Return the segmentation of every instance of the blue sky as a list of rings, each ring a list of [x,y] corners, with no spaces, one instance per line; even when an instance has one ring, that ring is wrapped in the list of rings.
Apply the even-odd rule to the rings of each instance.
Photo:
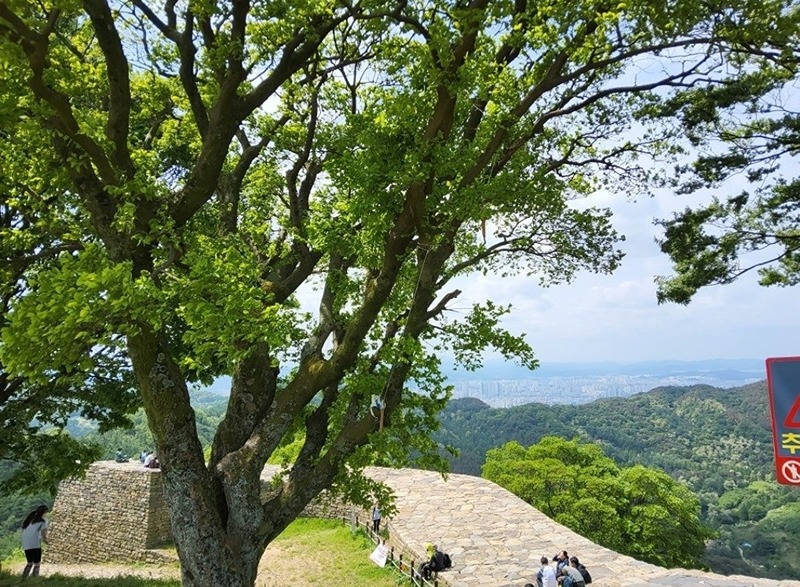
[[[628,238],[622,245],[627,255],[614,275],[580,274],[574,283],[542,289],[533,277],[507,280],[472,278],[459,300],[460,307],[489,296],[497,302],[513,303],[515,311],[505,326],[513,332],[525,332],[539,359],[545,362],[572,362],[666,360],[698,360],[718,358],[762,358],[800,354],[797,342],[800,325],[796,289],[758,286],[756,273],[747,274],[734,284],[704,288],[688,307],[674,304],[657,305],[654,276],[670,274],[670,263],[654,241],[659,229],[652,222],[653,218],[670,217],[672,211],[683,209],[689,201],[669,194],[632,202],[621,197],[600,193],[590,199],[591,204],[613,208],[615,227]]]

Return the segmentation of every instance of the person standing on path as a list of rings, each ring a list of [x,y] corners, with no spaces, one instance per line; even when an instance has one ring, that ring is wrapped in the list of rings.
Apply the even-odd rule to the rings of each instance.
[[[47,543],[47,531],[48,523],[43,517],[49,510],[46,505],[41,505],[28,515],[25,519],[22,526],[23,530],[22,535],[22,547],[25,553],[27,563],[22,573],[22,577],[35,576],[39,575],[42,552],[41,546],[43,541]]]
[[[372,512],[372,516],[373,530],[376,534],[379,533],[380,529],[381,518],[382,516],[378,501],[377,500],[373,503]]]

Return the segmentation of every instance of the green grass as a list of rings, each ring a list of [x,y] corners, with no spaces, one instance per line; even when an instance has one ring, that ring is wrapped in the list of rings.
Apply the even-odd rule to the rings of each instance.
[[[274,542],[299,561],[305,560],[314,571],[295,584],[328,586],[329,587],[359,585],[369,585],[373,587],[396,587],[396,575],[388,568],[380,568],[369,560],[369,555],[374,549],[373,543],[361,532],[352,533],[349,526],[334,520],[300,518],[290,525]]]
[[[282,579],[290,578],[289,584],[332,587],[359,585],[369,585],[373,587],[396,587],[398,575],[389,568],[379,568],[367,558],[375,546],[362,532],[351,533],[350,527],[335,520],[311,519],[297,519],[269,546],[267,560],[272,549],[274,558],[259,575],[258,585],[269,585],[269,574],[281,573]],[[180,581],[141,579],[133,577],[101,579],[56,576],[29,578],[23,585],[54,587],[179,587]],[[7,574],[5,562],[0,573],[0,587],[18,586],[22,584],[19,576]],[[47,565],[46,552],[42,567]],[[131,568],[141,568],[141,565],[131,565]]]

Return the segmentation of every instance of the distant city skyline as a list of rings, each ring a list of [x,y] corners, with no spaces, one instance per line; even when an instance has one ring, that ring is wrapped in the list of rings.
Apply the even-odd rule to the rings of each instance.
[[[765,361],[759,358],[733,359],[718,359],[699,361],[664,360],[631,362],[544,362],[533,371],[498,358],[489,358],[480,370],[466,371],[456,367],[451,361],[443,360],[442,373],[454,390],[454,397],[477,397],[496,407],[504,407],[537,401],[548,403],[584,403],[600,397],[622,397],[665,385],[684,386],[702,384],[723,388],[735,387],[766,379]],[[210,392],[226,395],[230,392],[230,377],[220,377],[210,386],[200,388]],[[550,397],[553,390],[559,390],[560,396],[554,399]],[[414,383],[409,381],[409,386],[414,388]]]
[[[507,407],[535,402],[550,404],[579,404],[610,397],[624,397],[662,387],[705,385],[720,388],[737,387],[764,380],[766,375],[764,362],[758,359],[738,360],[684,361],[651,361],[628,363],[546,363],[533,372],[511,366],[499,361],[490,361],[484,369],[473,373],[446,369],[445,374],[453,388],[453,398],[477,398],[493,407]]]

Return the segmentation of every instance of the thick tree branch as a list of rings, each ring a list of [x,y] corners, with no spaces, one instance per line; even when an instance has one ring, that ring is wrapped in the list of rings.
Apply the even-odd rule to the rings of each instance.
[[[4,4],[0,4],[0,19],[5,20],[10,26],[0,28],[0,33],[14,43],[20,46],[27,58],[32,74],[28,80],[29,85],[37,97],[49,105],[54,113],[49,122],[55,130],[74,141],[89,157],[106,184],[115,185],[117,182],[115,173],[101,146],[88,136],[80,132],[80,127],[73,114],[69,98],[51,87],[45,80],[45,73],[48,63],[49,41],[48,37],[35,33]]]
[[[127,179],[132,179],[135,172],[128,145],[131,99],[129,73],[129,65],[108,4],[102,0],[84,0],[84,6],[91,19],[98,41],[106,61],[106,71],[109,87],[109,111],[106,126],[106,135],[114,146],[113,158],[116,165],[123,172]]]

